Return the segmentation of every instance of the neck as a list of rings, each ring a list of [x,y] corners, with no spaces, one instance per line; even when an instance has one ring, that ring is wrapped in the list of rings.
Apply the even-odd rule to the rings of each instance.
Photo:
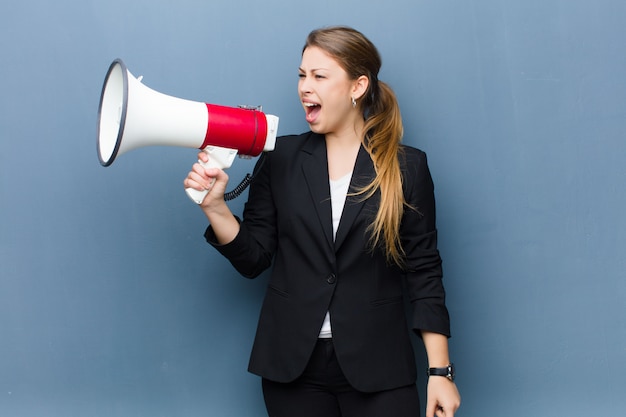
[[[329,174],[329,178],[335,180],[341,178],[352,171],[362,142],[362,125],[357,128],[356,126],[343,132],[336,132],[330,133],[325,136]]]
[[[339,151],[344,151],[355,147],[359,147],[362,141],[363,136],[364,122],[362,119],[358,119],[354,124],[350,124],[346,127],[339,131],[326,133],[325,137],[327,149],[336,149]]]

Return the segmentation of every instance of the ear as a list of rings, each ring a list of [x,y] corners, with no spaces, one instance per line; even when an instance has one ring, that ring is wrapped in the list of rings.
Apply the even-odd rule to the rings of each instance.
[[[369,84],[369,79],[366,75],[362,75],[355,80],[354,80],[352,88],[352,97],[356,100],[360,99],[364,95],[368,88]]]

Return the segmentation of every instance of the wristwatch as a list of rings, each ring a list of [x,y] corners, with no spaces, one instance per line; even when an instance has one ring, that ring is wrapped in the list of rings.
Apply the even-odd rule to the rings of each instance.
[[[446,367],[432,368],[427,369],[427,376],[443,376],[447,378],[451,381],[454,381],[455,377],[455,371],[454,364],[450,363]]]

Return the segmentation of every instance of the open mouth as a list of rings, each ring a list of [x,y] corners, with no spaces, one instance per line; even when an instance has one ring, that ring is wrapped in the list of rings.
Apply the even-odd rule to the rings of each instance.
[[[317,118],[320,112],[321,108],[320,104],[309,102],[303,102],[306,114],[306,119],[308,123],[314,123]]]

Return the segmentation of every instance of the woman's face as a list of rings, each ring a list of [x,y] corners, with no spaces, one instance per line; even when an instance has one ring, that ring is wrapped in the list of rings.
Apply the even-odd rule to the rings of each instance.
[[[318,47],[307,47],[304,52],[299,70],[299,80],[298,87],[300,99],[305,111],[306,119],[312,131],[322,134],[340,133],[349,128],[353,133],[358,111],[352,107],[351,98],[354,94],[355,82],[349,79],[348,75],[335,59]]]

